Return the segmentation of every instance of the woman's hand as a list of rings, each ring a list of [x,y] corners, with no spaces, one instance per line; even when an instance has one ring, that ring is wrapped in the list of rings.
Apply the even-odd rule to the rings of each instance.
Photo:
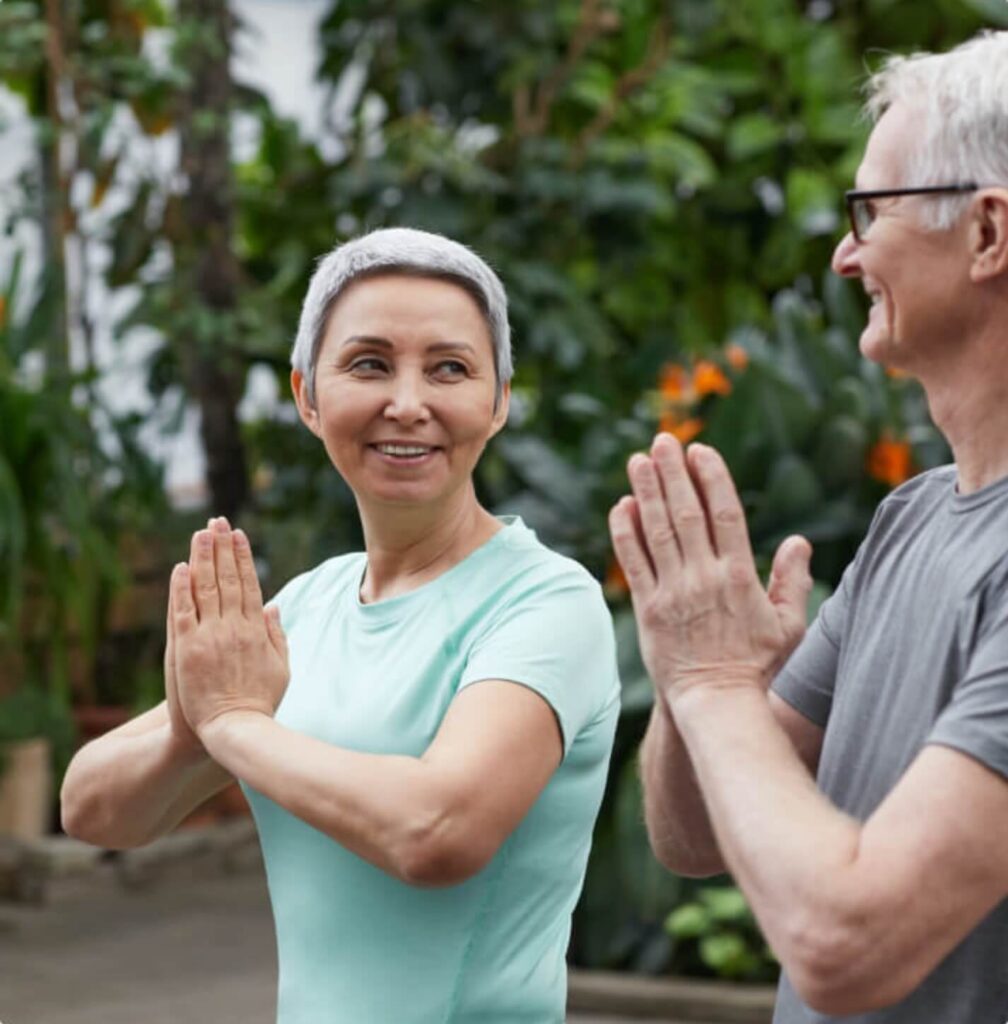
[[[614,550],[628,580],[638,626],[643,659],[653,681],[670,706],[690,690],[712,687],[765,687],[805,632],[805,607],[812,580],[807,569],[811,550],[804,537],[788,537],[777,550],[768,589],[760,584],[749,542],[743,509],[724,461],[713,448],[693,444],[687,457],[676,439],[663,434],[656,439],[650,456],[635,455],[628,467],[634,498],[622,498],[609,515]]]
[[[241,530],[232,532],[226,520],[218,518],[211,529],[198,531],[193,537],[190,564],[176,565],[171,578],[170,619],[178,704],[190,729],[198,738],[212,720],[233,711],[256,712],[272,717],[285,691],[289,677],[286,642],[276,608],[265,610],[248,540]]]
[[[168,603],[166,630],[166,643],[164,659],[164,677],[166,701],[172,737],[179,747],[187,751],[203,751],[202,743],[185,718],[179,700],[177,670],[175,653],[173,603],[170,592]]]

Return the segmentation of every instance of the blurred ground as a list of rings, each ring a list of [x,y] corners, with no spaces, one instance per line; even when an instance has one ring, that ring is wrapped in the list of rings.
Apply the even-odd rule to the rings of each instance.
[[[220,856],[204,856],[131,874],[132,887],[127,887],[114,863],[108,861],[86,875],[49,881],[45,906],[0,903],[0,1023],[5,1024],[213,1024],[273,1024],[276,974],[274,937],[261,868],[250,856],[221,863]],[[625,1024],[617,1018],[571,1015],[569,1024]]]

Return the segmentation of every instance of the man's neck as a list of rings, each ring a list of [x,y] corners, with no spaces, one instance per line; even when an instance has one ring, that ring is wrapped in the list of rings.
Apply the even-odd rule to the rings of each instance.
[[[950,445],[957,468],[959,493],[967,494],[976,491],[1008,475],[1008,338],[1002,330],[971,342],[968,351],[959,347],[949,365],[921,376],[933,420]]]

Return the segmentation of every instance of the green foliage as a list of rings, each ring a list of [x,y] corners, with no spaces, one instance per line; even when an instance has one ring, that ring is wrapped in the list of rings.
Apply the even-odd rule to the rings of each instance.
[[[713,973],[721,977],[750,981],[765,981],[775,978],[778,969],[777,962],[760,934],[758,927],[742,893],[732,886],[698,888],[693,900],[681,904],[665,919],[665,929],[675,940],[675,951],[684,957],[695,956]]]
[[[66,766],[73,748],[74,726],[65,704],[43,690],[29,685],[23,685],[11,694],[0,699],[0,775],[5,767],[5,747],[9,744],[40,738],[48,739],[52,745],[54,761],[60,769]]]
[[[181,196],[142,155],[176,122],[194,56],[215,43],[207,28],[152,0],[71,4],[79,17],[67,73],[80,115],[73,128],[81,177],[92,182],[91,209],[100,207],[112,182],[129,193],[100,236],[111,248],[106,283],[137,286],[138,303],[118,328],[155,328],[167,341],[150,365],[151,393],[180,412],[193,387],[178,337],[194,337],[198,350],[240,367],[271,366],[285,394],[289,345],[314,259],[339,241],[373,227],[400,223],[451,234],[477,249],[499,270],[509,293],[517,359],[511,424],[486,453],[477,472],[480,497],[497,512],[520,512],[547,543],[577,557],[602,578],[612,566],[605,512],[626,489],[625,458],[648,444],[660,422],[689,414],[726,456],[742,493],[761,570],[784,535],[802,532],[815,544],[816,603],[836,584],[887,485],[865,471],[880,439],[908,440],[919,468],[946,457],[916,388],[862,362],[856,348],[866,309],[856,289],[824,272],[843,225],[841,195],[852,180],[868,127],[858,118],[858,84],[880,51],[946,47],[1007,18],[1002,0],[866,0],[797,5],[780,0],[524,0],[494,5],[428,0],[339,0],[322,23],[320,81],[337,94],[323,147],[305,139],[260,96],[241,89],[231,110],[201,110],[195,129],[214,133],[237,110],[255,142],[233,169],[240,299],[235,310],[212,310],[163,256],[187,238]],[[57,286],[46,280],[29,314],[4,320],[0,396],[6,436],[0,438],[0,621],[10,626],[33,577],[53,602],[49,622],[84,621],[97,579],[114,580],[109,541],[122,524],[159,514],[158,479],[136,447],[136,421],[118,424],[119,462],[112,467],[72,392],[78,380],[28,388],[22,376],[26,357],[61,339]],[[626,598],[611,580],[623,689],[623,713],[583,898],[575,916],[571,956],[580,964],[744,975],[770,968],[737,895],[716,896],[659,868],[648,849],[634,760],[652,700]],[[271,591],[300,569],[361,542],[353,499],[316,442],[289,414],[245,427],[246,454],[257,493],[247,523]],[[39,119],[39,146],[52,143],[45,121],[45,11],[41,2],[0,2],[0,75]],[[730,395],[706,394],[670,412],[659,393],[663,366],[675,362],[690,376],[697,356],[714,360],[730,383]],[[149,60],[143,33],[154,24],[168,30],[172,60]],[[109,128],[127,109],[141,132],[129,141]],[[744,370],[725,365],[729,342],[749,357]],[[19,291],[16,269],[5,289],[9,314]],[[154,667],[143,678],[147,697],[156,692]]]

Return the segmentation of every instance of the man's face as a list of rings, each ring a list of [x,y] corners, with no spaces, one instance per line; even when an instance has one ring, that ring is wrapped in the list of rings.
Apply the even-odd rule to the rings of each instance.
[[[860,277],[872,304],[859,344],[862,354],[875,362],[917,373],[948,350],[956,332],[964,328],[963,299],[969,294],[968,261],[966,257],[966,217],[948,230],[929,230],[921,225],[922,205],[937,201],[931,197],[905,196],[875,200],[875,221],[860,243],[849,232],[838,245],[831,265],[839,275]],[[897,103],[881,117],[870,137],[855,180],[859,189],[881,189],[918,186],[926,183],[906,180],[906,155],[918,139],[925,113],[917,108]]]

